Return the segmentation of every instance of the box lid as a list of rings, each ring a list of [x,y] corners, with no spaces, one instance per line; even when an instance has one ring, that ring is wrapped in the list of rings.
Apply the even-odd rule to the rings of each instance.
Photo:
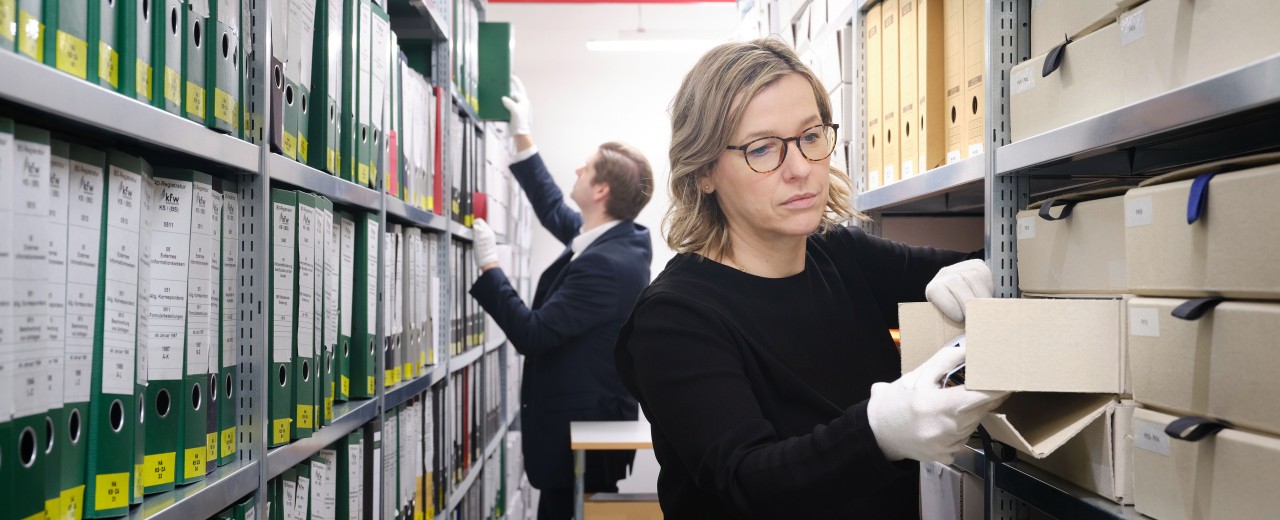
[[[983,419],[982,424],[993,438],[1039,459],[1047,457],[1100,417],[1120,404],[1114,395],[1086,394],[1038,393],[1017,393],[1012,396],[999,408]]]
[[[1140,187],[1154,186],[1192,179],[1202,174],[1217,170],[1221,172],[1240,170],[1280,163],[1280,152],[1267,153],[1215,161],[1169,173],[1148,179],[1139,184]]]

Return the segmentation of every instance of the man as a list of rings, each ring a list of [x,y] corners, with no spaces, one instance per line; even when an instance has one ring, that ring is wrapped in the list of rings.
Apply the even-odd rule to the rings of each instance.
[[[541,491],[538,512],[539,520],[562,520],[573,517],[573,469],[569,430],[570,421],[630,421],[638,419],[638,404],[621,383],[613,362],[614,343],[641,290],[649,284],[652,249],[649,231],[633,221],[653,193],[653,176],[648,162],[638,150],[619,143],[603,143],[579,170],[570,195],[582,213],[565,206],[562,194],[547,170],[529,133],[530,107],[519,79],[512,77],[512,96],[503,100],[512,115],[511,126],[518,153],[510,167],[544,227],[567,247],[540,277],[531,308],[524,303],[498,266],[493,232],[483,220],[475,221],[474,255],[482,273],[469,292],[497,322],[518,352],[525,356],[521,400],[521,419],[525,468],[532,485]],[[634,458],[634,452],[596,452],[587,454],[585,482],[586,492],[614,492]]]

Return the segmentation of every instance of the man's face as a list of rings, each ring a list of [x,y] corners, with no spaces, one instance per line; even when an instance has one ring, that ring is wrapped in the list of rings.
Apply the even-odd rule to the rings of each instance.
[[[591,204],[595,203],[598,197],[598,193],[602,186],[596,185],[595,180],[596,173],[594,165],[599,157],[599,150],[592,153],[586,160],[586,163],[575,171],[577,176],[574,185],[570,194],[571,199],[582,209],[588,208]]]

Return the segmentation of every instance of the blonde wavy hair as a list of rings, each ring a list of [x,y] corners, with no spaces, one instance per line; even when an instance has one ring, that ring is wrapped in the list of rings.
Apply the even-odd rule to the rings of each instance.
[[[741,121],[743,112],[756,93],[785,75],[799,74],[811,84],[823,123],[832,122],[831,102],[821,82],[788,45],[776,37],[719,45],[706,53],[685,77],[671,105],[672,135],[669,153],[671,203],[663,219],[664,235],[670,248],[679,253],[693,252],[715,259],[732,255],[732,249],[727,222],[715,194],[707,194],[698,189],[701,180],[711,173],[716,163],[729,145],[729,140]],[[867,218],[852,208],[850,177],[843,170],[831,167],[826,211],[817,232],[823,233],[845,221]],[[735,106],[734,99],[741,93],[741,99]]]

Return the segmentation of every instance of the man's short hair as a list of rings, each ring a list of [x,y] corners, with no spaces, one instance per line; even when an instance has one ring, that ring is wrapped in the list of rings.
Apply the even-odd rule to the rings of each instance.
[[[599,155],[594,165],[595,173],[594,184],[605,183],[609,186],[610,192],[605,209],[609,216],[621,220],[634,220],[652,197],[654,181],[651,168],[647,159],[637,148],[618,142],[607,142],[599,146]]]

